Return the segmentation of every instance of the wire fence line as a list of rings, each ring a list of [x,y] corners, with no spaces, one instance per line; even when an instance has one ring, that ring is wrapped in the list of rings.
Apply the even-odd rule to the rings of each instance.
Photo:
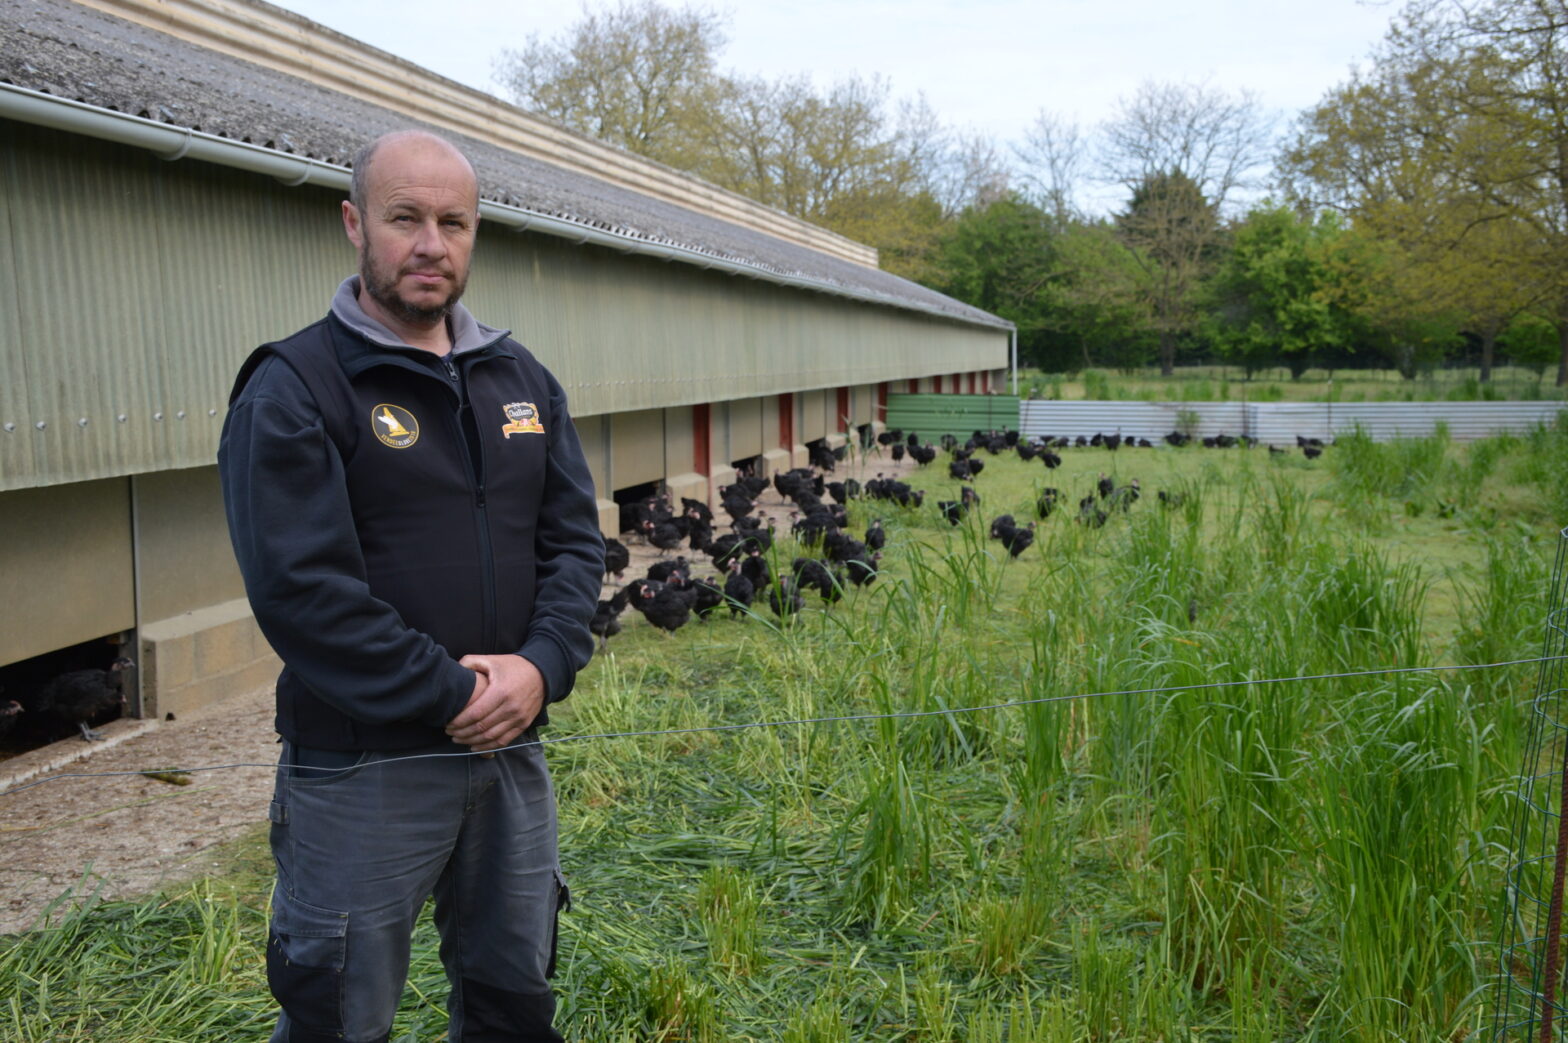
[[[1567,1038],[1568,1009],[1563,1000],[1562,949],[1565,875],[1568,871],[1568,693],[1561,664],[1568,638],[1568,528],[1561,531],[1551,584],[1542,660],[1530,709],[1530,720],[1515,796],[1516,803],[1504,895],[1508,916],[1500,948],[1492,1040],[1549,1043]]]
[[[65,772],[47,775],[0,791],[1,798],[41,786],[71,779],[164,775],[189,775],[244,769],[289,769],[313,772],[313,779],[421,759],[483,757],[516,749],[578,742],[713,733],[730,733],[751,730],[979,713],[1046,704],[1090,700],[1122,696],[1146,696],[1238,687],[1412,674],[1502,669],[1515,666],[1540,664],[1544,673],[1548,664],[1568,660],[1568,650],[1555,654],[1483,664],[1452,664],[1386,668],[1270,678],[1253,678],[1182,685],[1071,693],[972,706],[912,711],[900,711],[614,732],[587,733],[532,739],[481,753],[469,751],[412,754],[381,759],[363,765],[329,768],[278,762],[244,762],[188,767],[155,767],[102,772]]]

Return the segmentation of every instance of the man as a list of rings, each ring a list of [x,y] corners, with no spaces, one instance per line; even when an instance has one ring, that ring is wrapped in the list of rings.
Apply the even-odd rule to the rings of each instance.
[[[342,223],[359,256],[359,274],[340,285],[326,318],[253,354],[240,373],[218,455],[231,536],[257,622],[285,664],[277,686],[277,728],[284,743],[270,816],[277,876],[267,957],[269,984],[281,1007],[274,1043],[387,1040],[406,979],[413,923],[431,894],[450,986],[450,1039],[454,1041],[559,1041],[547,977],[553,970],[556,914],[567,897],[557,862],[554,798],[535,729],[547,722],[546,704],[565,698],[593,649],[588,626],[599,591],[603,553],[592,484],[558,381],[505,332],[480,325],[461,304],[479,217],[477,177],[457,148],[423,131],[381,137],[357,157]]]

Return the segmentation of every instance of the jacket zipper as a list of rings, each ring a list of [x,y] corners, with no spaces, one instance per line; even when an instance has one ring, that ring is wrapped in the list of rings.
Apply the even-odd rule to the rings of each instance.
[[[482,620],[481,632],[483,644],[482,653],[493,653],[496,639],[497,594],[492,540],[486,504],[485,485],[480,475],[485,474],[483,440],[467,391],[467,387],[449,353],[441,358],[448,376],[458,390],[457,422],[459,441],[474,493],[476,531],[480,547],[481,569]],[[467,431],[462,413],[467,410],[475,428],[475,444],[481,458],[476,461],[470,451]]]

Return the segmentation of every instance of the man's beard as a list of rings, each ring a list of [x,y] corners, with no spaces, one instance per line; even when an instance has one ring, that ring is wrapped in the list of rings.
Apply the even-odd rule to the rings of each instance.
[[[412,325],[430,325],[444,319],[458,301],[466,288],[467,272],[454,273],[452,292],[442,304],[427,306],[410,303],[398,295],[397,286],[401,272],[386,273],[370,258],[367,239],[361,246],[359,253],[361,283],[372,299],[393,316]]]

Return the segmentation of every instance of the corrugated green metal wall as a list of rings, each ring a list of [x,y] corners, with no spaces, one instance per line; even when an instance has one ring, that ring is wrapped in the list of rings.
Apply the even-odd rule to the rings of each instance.
[[[945,434],[967,439],[975,430],[1019,430],[1019,397],[1003,395],[928,394],[890,394],[887,400],[886,427],[916,433],[924,440],[933,441]]]
[[[322,315],[339,280],[356,266],[338,220],[338,195],[313,188],[288,188],[266,178],[190,162],[165,163],[145,152],[0,120],[0,273],[0,490],[210,464],[213,459],[232,373],[255,344],[287,334]],[[1007,331],[971,326],[491,227],[482,232],[467,302],[483,320],[512,328],[562,379],[581,417],[998,367],[1007,361]]]

